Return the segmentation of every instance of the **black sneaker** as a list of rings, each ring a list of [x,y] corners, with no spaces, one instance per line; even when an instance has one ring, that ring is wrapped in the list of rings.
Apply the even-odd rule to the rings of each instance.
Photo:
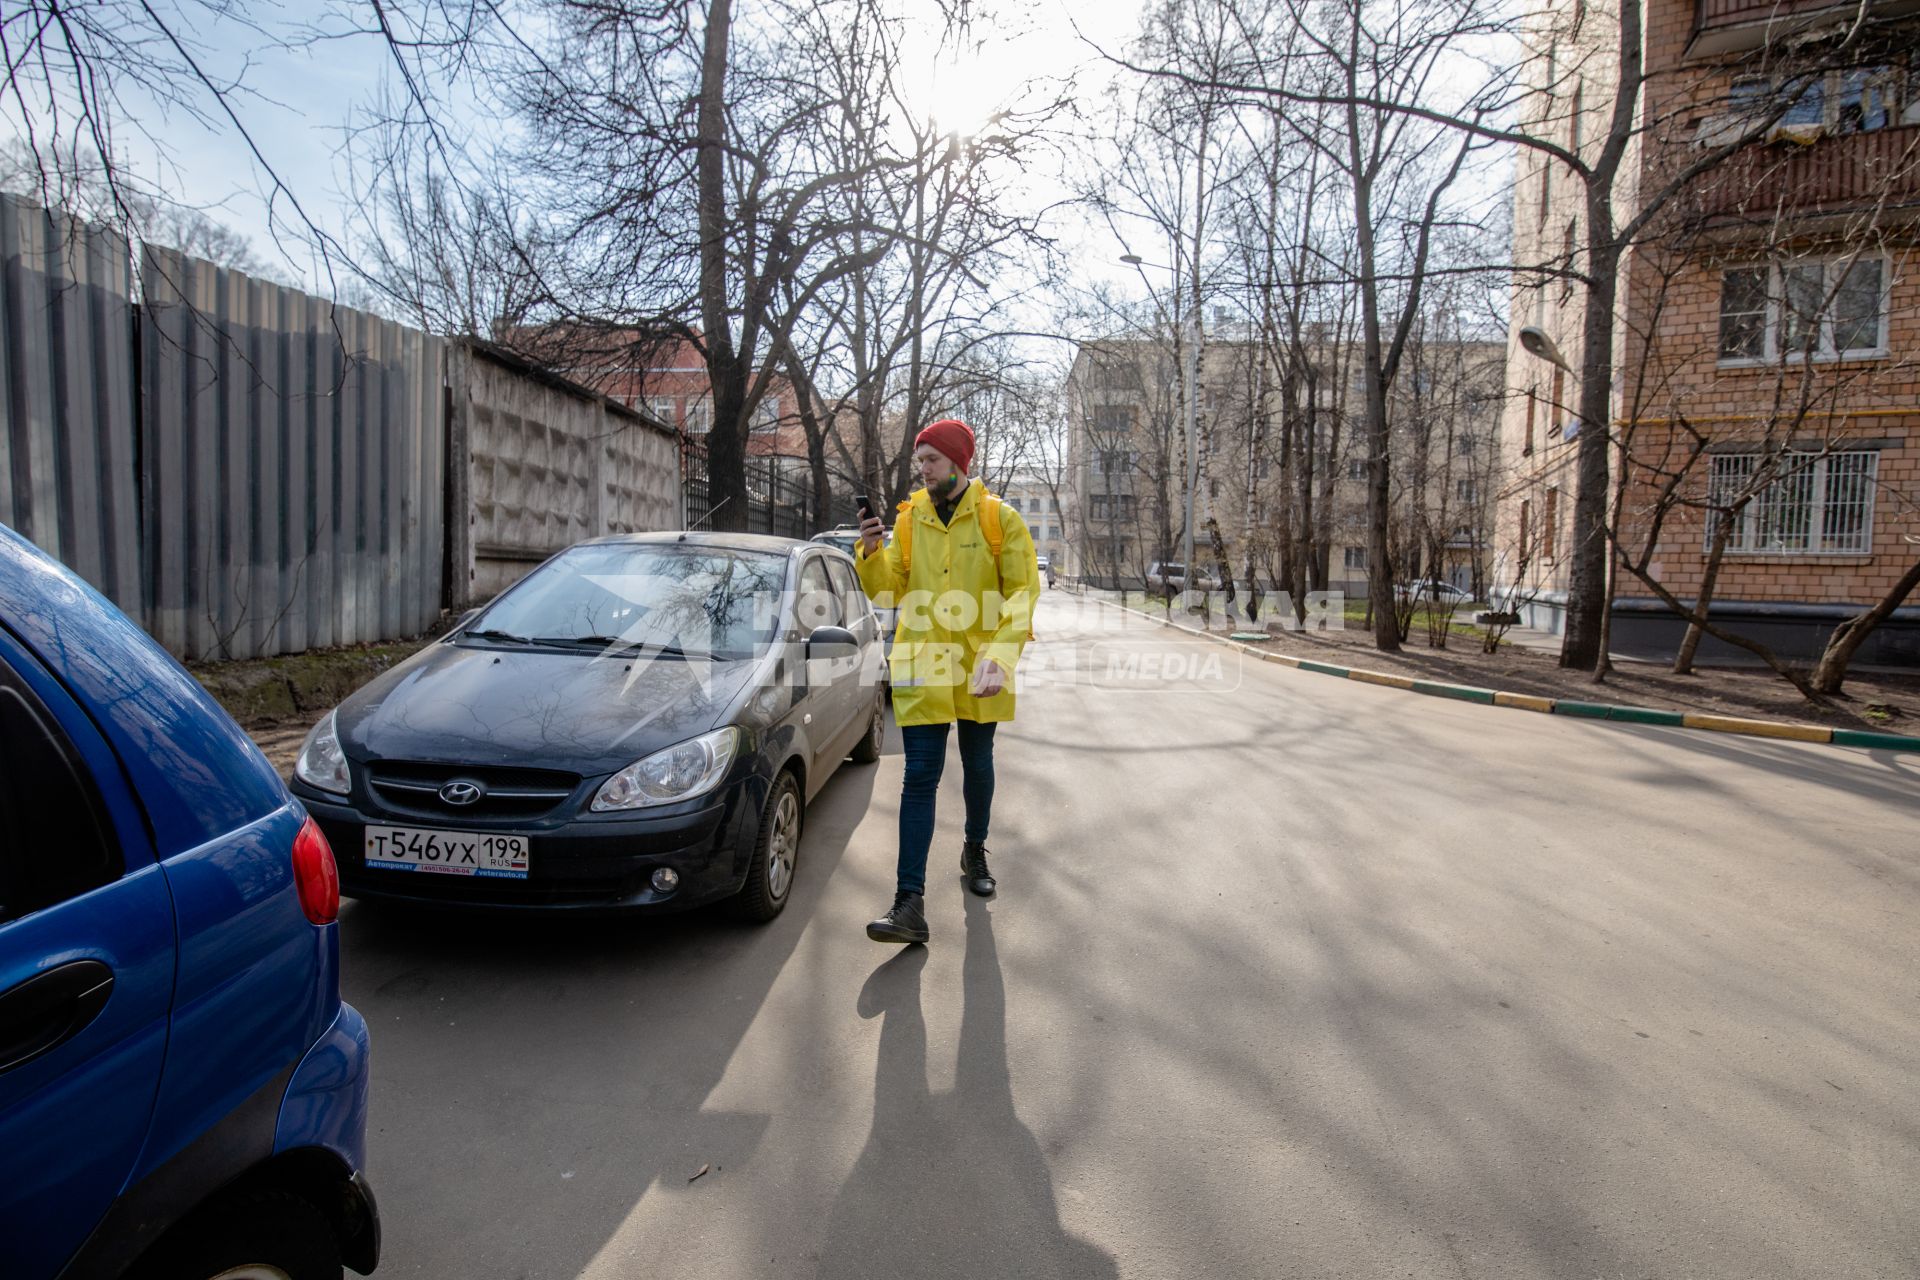
[[[877,942],[904,944],[925,943],[929,941],[930,935],[923,909],[923,897],[920,893],[898,892],[892,907],[887,914],[867,925],[868,937]]]
[[[967,842],[963,845],[961,868],[968,887],[974,894],[983,897],[993,896],[996,890],[996,882],[989,869],[987,859],[988,851],[983,843]]]

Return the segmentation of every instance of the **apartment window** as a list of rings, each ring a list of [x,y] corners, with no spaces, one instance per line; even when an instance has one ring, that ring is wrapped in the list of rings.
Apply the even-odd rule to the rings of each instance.
[[[1093,382],[1096,387],[1104,389],[1139,390],[1142,384],[1138,367],[1130,362],[1101,362],[1093,369]]]
[[[1471,457],[1475,454],[1478,442],[1473,432],[1466,432],[1457,437],[1455,447],[1457,455],[1463,457]]]
[[[1880,256],[1797,261],[1730,268],[1723,271],[1718,358],[1722,364],[1754,363],[1799,355],[1816,359],[1861,358],[1886,354],[1887,262]]]
[[[1094,429],[1098,432],[1109,434],[1125,434],[1131,431],[1133,426],[1133,410],[1129,405],[1097,405],[1094,410]]]
[[[763,399],[756,410],[753,426],[754,433],[769,434],[778,432],[781,417],[779,397],[769,396]]]
[[[1368,478],[1368,464],[1367,459],[1360,457],[1353,457],[1348,460],[1347,476],[1348,480],[1363,481]]]
[[[1727,97],[1733,119],[1759,120],[1780,112],[1769,126],[1770,135],[1805,139],[1823,132],[1843,134],[1878,131],[1896,123],[1912,123],[1920,119],[1920,96],[1910,74],[1889,66],[1865,66],[1812,74],[1736,77]]]
[[[654,397],[647,402],[648,408],[654,417],[671,426],[676,423],[676,400],[671,397]]]
[[[1865,554],[1870,551],[1873,489],[1877,472],[1877,451],[1865,450],[1826,455],[1789,453],[1781,458],[1777,477],[1756,493],[1736,517],[1727,550],[1760,555]],[[1763,458],[1760,454],[1722,454],[1713,456],[1710,476],[1711,500],[1720,507],[1730,503],[1753,482]],[[1705,534],[1708,548],[1723,515],[1716,511]]]
[[[1104,449],[1096,451],[1096,466],[1099,471],[1108,475],[1130,473],[1138,461],[1139,455],[1137,451],[1122,449]]]
[[[1566,274],[1562,277],[1562,282],[1560,299],[1563,304],[1571,298],[1574,285],[1574,273],[1577,269],[1578,243],[1578,218],[1574,217],[1569,219],[1563,235],[1561,260]]]
[[[1537,394],[1530,388],[1526,394],[1525,433],[1522,454],[1531,457],[1535,448],[1535,424],[1538,401]]]
[[[1558,487],[1548,487],[1545,492],[1542,528],[1540,537],[1542,558],[1550,561],[1556,558],[1555,545],[1559,491]]]
[[[1461,479],[1456,481],[1455,490],[1457,500],[1464,504],[1471,504],[1477,501],[1477,488],[1473,479]]]
[[[1530,538],[1532,530],[1532,499],[1522,499],[1519,518],[1519,558],[1520,572],[1523,576],[1531,553]]]
[[[710,431],[712,411],[710,402],[703,400],[688,403],[685,413],[684,431],[689,435],[705,435]]]
[[[1097,521],[1132,521],[1136,514],[1136,499],[1134,495],[1118,495],[1096,494],[1090,498],[1090,510],[1092,518]]]
[[[1344,551],[1344,564],[1346,570],[1354,572],[1365,572],[1368,567],[1368,548],[1364,546],[1347,546]]]

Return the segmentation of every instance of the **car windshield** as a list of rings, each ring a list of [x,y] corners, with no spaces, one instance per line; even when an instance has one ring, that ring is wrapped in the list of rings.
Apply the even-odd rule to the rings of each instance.
[[[784,555],[671,544],[594,544],[569,550],[535,571],[470,624],[464,634],[491,642],[575,645],[588,649],[639,647],[697,657],[740,658],[763,652],[777,633],[788,562]]]

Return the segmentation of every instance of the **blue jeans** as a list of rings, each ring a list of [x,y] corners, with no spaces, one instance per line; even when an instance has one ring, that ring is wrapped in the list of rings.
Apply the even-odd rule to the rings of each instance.
[[[902,726],[905,760],[905,771],[899,822],[898,891],[924,894],[926,865],[935,825],[936,797],[945,762],[950,724]],[[987,837],[994,784],[992,749],[996,724],[959,720],[959,749],[962,762],[966,841],[984,843]]]

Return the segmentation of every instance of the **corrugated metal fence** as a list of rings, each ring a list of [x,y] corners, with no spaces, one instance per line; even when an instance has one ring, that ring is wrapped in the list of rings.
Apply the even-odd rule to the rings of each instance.
[[[680,527],[683,512],[674,433],[588,390],[468,343],[451,349],[443,340],[155,246],[142,248],[136,306],[133,256],[125,239],[11,197],[0,197],[0,519],[81,573],[180,657],[202,659],[254,657],[421,633],[443,609],[486,598],[567,542],[599,534]]]
[[[138,431],[135,391],[131,256],[124,238],[7,195],[0,196],[0,520],[68,564],[136,619],[145,616],[136,484]]]
[[[432,625],[441,606],[444,344],[441,340],[171,251],[148,247],[143,260],[144,523],[153,585],[147,628],[172,651],[207,658],[253,656],[418,634]]]

